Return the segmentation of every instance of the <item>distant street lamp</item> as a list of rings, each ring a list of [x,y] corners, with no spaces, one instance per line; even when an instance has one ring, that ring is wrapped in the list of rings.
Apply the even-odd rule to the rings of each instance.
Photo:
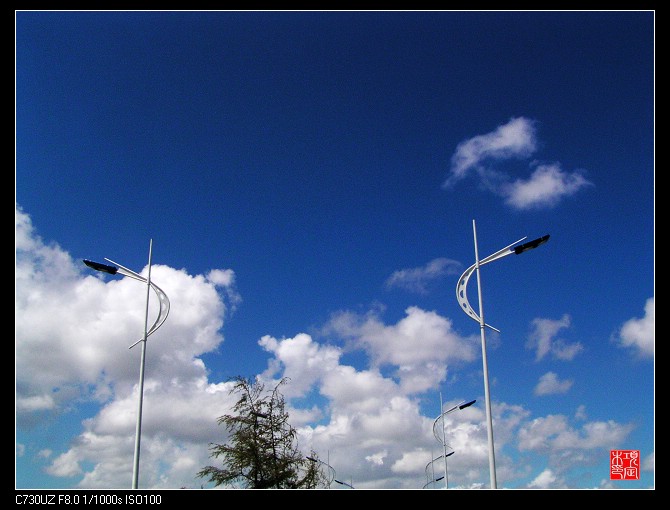
[[[339,484],[342,485],[346,486],[352,489],[354,489],[356,488],[352,485],[348,483],[335,479],[334,481]]]
[[[449,446],[446,440],[445,421],[445,416],[450,413],[456,410],[461,410],[470,406],[476,402],[476,399],[468,402],[463,401],[459,404],[454,406],[447,410],[442,412],[434,421],[433,426],[433,432],[435,437],[443,446],[443,454],[439,458],[444,458],[444,476],[439,479],[444,478],[445,482],[445,489],[448,489],[448,475],[447,458],[455,453],[454,451],[447,453],[447,447]],[[435,428],[440,420],[442,424],[441,436]],[[440,395],[440,409],[442,410],[443,406],[441,392]],[[430,463],[434,463],[435,459]]]
[[[511,254],[520,254],[537,247],[547,242],[550,236],[546,235],[532,241],[513,247],[525,239],[525,237],[483,259],[479,260],[475,220],[472,221],[473,228],[475,255],[475,263],[463,273],[457,283],[456,290],[456,296],[462,310],[469,316],[480,324],[484,379],[489,455],[490,486],[493,490],[497,488],[492,420],[486,347],[485,326],[495,331],[500,332],[499,330],[485,323],[484,317],[480,270],[481,266],[499,259]],[[476,269],[477,274],[479,307],[479,314],[476,313],[469,303],[467,295],[467,286],[469,278]]]
[[[331,476],[332,477],[328,478],[329,488],[333,481],[337,483],[354,489],[353,485],[339,480],[335,479],[336,473],[335,469],[328,463],[316,458],[310,457],[308,455],[307,459],[313,462],[317,462],[327,466],[330,472]],[[328,453],[328,461],[329,459],[329,451]],[[353,479],[352,482],[353,484]]]
[[[328,468],[329,474],[326,478],[328,482],[328,487],[330,490],[330,486],[335,479],[336,473],[335,469],[327,462],[325,462],[319,459],[308,456],[307,455],[306,459],[313,462],[317,462],[321,464],[322,464]]]
[[[147,278],[109,259],[104,258],[115,266],[95,262],[88,260],[82,260],[86,265],[92,269],[114,275],[119,274],[146,283],[147,287],[144,330],[144,334],[142,338],[130,346],[129,349],[142,342],[139,383],[139,392],[134,455],[132,489],[138,489],[140,448],[143,396],[146,344],[147,338],[159,328],[166,321],[170,308],[170,302],[166,294],[157,286],[151,280],[152,246],[152,240],[150,240],[148,270]],[[160,307],[158,315],[152,327],[148,329],[149,299],[150,294],[149,289],[153,289],[158,298]]]

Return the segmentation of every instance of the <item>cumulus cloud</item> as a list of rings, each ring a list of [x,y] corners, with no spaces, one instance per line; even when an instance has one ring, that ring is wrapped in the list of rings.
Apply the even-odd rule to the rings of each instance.
[[[451,320],[441,316],[435,312],[412,306],[405,310],[406,316],[394,325],[385,325],[376,313],[361,315],[350,312],[341,312],[332,317],[326,329],[331,331],[348,340],[348,346],[352,349],[361,349],[368,353],[373,367],[393,366],[397,367],[395,374],[403,388],[409,392],[419,392],[433,387],[446,376],[446,364],[450,362],[470,362],[478,358],[477,337],[462,337],[453,330]]]
[[[539,144],[536,131],[536,121],[522,117],[515,117],[488,134],[478,135],[459,143],[452,157],[449,175],[443,184],[443,188],[450,188],[472,173],[476,173],[484,188],[501,197],[508,206],[520,210],[552,207],[558,204],[562,199],[573,195],[585,187],[593,185],[583,176],[583,171],[567,172],[563,171],[559,163],[543,164],[532,161],[528,165],[535,168],[529,177],[514,177],[499,169],[499,165],[509,160],[522,160],[530,158],[538,149]]]
[[[499,192],[504,199],[506,204],[520,210],[538,208],[553,207],[562,199],[573,195],[582,188],[592,184],[579,172],[567,173],[562,170],[559,164],[544,164],[537,167],[528,179],[515,179],[514,182],[501,185]]]
[[[266,335],[259,341],[260,345],[274,356],[269,362],[268,370],[262,374],[265,381],[276,380],[282,374],[291,378],[283,393],[299,400],[313,390],[327,400],[328,415],[326,420],[317,420],[321,424],[301,423],[300,440],[305,447],[328,453],[329,463],[334,466],[348,465],[347,459],[356,458],[375,466],[377,479],[368,481],[371,487],[414,488],[400,475],[415,472],[421,473],[430,455],[427,448],[435,442],[432,432],[433,418],[423,416],[417,399],[413,398],[411,388],[384,375],[376,368],[358,369],[340,362],[344,352],[340,347],[319,344],[311,335],[300,333],[293,337],[280,339]],[[471,452],[483,451],[481,461],[485,461],[485,433],[479,433],[484,416],[482,410],[472,407],[451,415],[446,424],[454,444]],[[375,320],[383,330],[381,319],[373,315],[356,316],[347,312],[345,318],[341,315],[333,318],[331,326],[355,337],[367,320]],[[379,346],[374,343],[368,348],[373,350]],[[361,470],[369,472],[362,464]]]
[[[534,394],[537,396],[542,396],[546,395],[567,393],[575,381],[569,380],[560,381],[556,373],[548,372],[541,377],[534,390]]]
[[[378,465],[383,465],[384,463],[384,459],[388,454],[388,453],[385,449],[384,451],[372,454],[365,457],[365,460],[373,464]]]
[[[34,230],[30,217],[17,204],[16,211],[16,290],[15,294],[16,414],[17,428],[29,427],[50,417],[55,418],[83,403],[100,405],[100,410],[82,423],[82,431],[67,450],[50,455],[45,471],[57,477],[81,476],[81,488],[117,488],[129,486],[128,461],[133,453],[138,396],[137,377],[139,346],[129,349],[129,345],[142,336],[146,295],[134,279],[108,277],[92,273],[55,243],[46,244]],[[145,363],[153,368],[145,376],[145,401],[142,433],[143,479],[147,486],[158,486],[166,475],[164,466],[205,465],[208,457],[207,442],[223,434],[215,421],[231,404],[226,384],[209,384],[205,367],[199,356],[216,349],[223,341],[221,331],[228,307],[224,296],[236,296],[232,270],[213,270],[207,278],[160,265],[153,265],[152,277],[170,298],[172,306],[168,321],[148,340]],[[157,313],[159,304],[155,296],[151,295],[150,314]],[[182,472],[191,481],[198,469]]]
[[[555,473],[550,469],[546,469],[530,482],[529,488],[536,489],[542,489],[557,488],[559,480]]]
[[[257,345],[268,354],[267,369],[257,376],[268,384],[288,376],[289,383],[282,387],[302,450],[312,449],[338,469],[339,479],[352,481],[357,488],[415,489],[423,484],[424,469],[438,447],[433,434],[434,418],[440,409],[425,411],[447,374],[479,359],[479,338],[458,336],[447,317],[412,305],[397,321],[385,323],[379,309],[360,314],[344,310],[333,315],[317,338],[302,331],[287,339],[264,334]],[[130,484],[129,462],[133,457],[138,391],[137,378],[138,352],[127,348],[143,329],[144,294],[134,280],[92,274],[58,245],[43,243],[33,228],[29,217],[16,207],[16,432],[25,431],[44,418],[70,413],[80,420],[66,445],[32,452],[24,441],[17,441],[17,458],[41,463],[46,473],[87,489],[127,488]],[[169,320],[149,339],[143,413],[141,487],[160,489],[200,486],[203,480],[194,478],[199,469],[211,463],[209,443],[226,441],[226,431],[216,423],[218,417],[231,411],[237,396],[230,394],[232,382],[211,382],[202,355],[216,351],[223,341],[222,328],[236,301],[235,274],[231,269],[214,269],[206,275],[194,275],[162,265],[154,265],[151,276],[172,300]],[[492,408],[499,453],[519,439],[522,448],[535,452],[560,452],[569,447],[593,448],[624,440],[630,427],[612,422],[584,422],[580,429],[572,428],[564,416],[548,416],[530,421],[530,412],[521,406],[495,402]],[[444,417],[450,446],[459,452],[458,462],[449,467],[451,479],[462,488],[480,487],[487,468],[487,429],[484,408],[479,403]],[[443,404],[449,408],[476,395],[454,396]],[[501,452],[498,457],[501,473],[513,462]],[[358,368],[344,362],[350,355],[364,360]],[[534,484],[552,485],[547,476],[539,475]],[[81,404],[88,406],[86,416],[72,412]],[[567,326],[563,320],[553,331]],[[154,314],[159,303],[151,303]]]
[[[133,456],[137,400],[137,348],[127,349],[141,335],[145,294],[139,290],[137,281],[93,273],[55,244],[47,245],[35,234],[29,217],[17,207],[16,298],[17,431],[39,421],[45,414],[67,413],[82,402],[97,409],[81,422],[69,445],[42,459],[45,472],[57,478],[77,479],[79,488],[127,488],[130,484],[129,461]],[[201,354],[215,351],[223,341],[221,330],[231,308],[227,297],[234,296],[235,273],[225,268],[196,276],[166,266],[153,265],[152,276],[170,298],[172,306],[167,322],[149,339],[144,394],[141,486],[157,488],[191,487],[202,482],[193,478],[200,468],[210,463],[208,443],[225,441],[225,433],[216,420],[231,409],[234,402],[230,383],[211,383]],[[347,465],[359,455],[368,464],[382,468],[371,485],[416,488],[411,479],[401,479],[391,468],[405,453],[425,447],[430,438],[431,418],[423,417],[418,400],[412,398],[401,384],[383,375],[376,367],[360,370],[341,363],[342,348],[316,342],[309,334],[300,333],[289,339],[263,335],[258,344],[269,354],[268,369],[258,376],[269,380],[286,376],[291,379],[285,389],[293,418],[298,419],[300,443],[303,448],[316,447],[321,453],[333,449],[332,462]],[[415,377],[435,387],[444,377],[444,369],[427,352],[434,343],[455,359],[474,358],[476,352],[452,331],[448,319],[415,308],[402,323],[388,328],[389,335],[422,345],[423,354],[398,359],[416,372]],[[367,333],[371,352],[383,346],[383,338],[375,338],[374,329],[383,336],[386,326],[379,320],[369,320]],[[322,398],[324,408],[298,405],[310,393]],[[367,322],[359,318],[350,320],[353,333]],[[384,349],[374,357],[396,362]],[[26,448],[17,446],[17,455],[25,455]],[[423,332],[429,335],[425,340],[416,337]],[[151,302],[153,314],[159,305]]]
[[[619,424],[613,421],[601,422],[590,422],[585,424],[579,429],[571,427],[566,416],[560,415],[550,415],[543,418],[537,418],[521,426],[518,434],[519,450],[524,451],[546,452],[551,451],[590,449],[610,449],[621,443],[634,428],[634,424]]]
[[[387,288],[398,287],[419,294],[426,294],[428,291],[428,284],[435,280],[447,275],[457,274],[461,266],[460,262],[445,258],[437,258],[428,262],[426,265],[413,268],[408,268],[396,271],[386,280],[385,284]]]
[[[230,309],[230,313],[234,312],[242,300],[241,295],[237,292],[236,285],[236,277],[235,272],[231,269],[213,269],[206,275],[206,279],[225,292]]]
[[[322,383],[331,372],[338,369],[341,350],[333,346],[322,346],[315,342],[309,334],[301,333],[292,338],[286,338],[279,340],[269,335],[263,336],[258,343],[265,350],[273,355],[274,359],[267,370],[262,374],[263,378],[273,383],[284,377],[288,377],[291,382],[283,388],[283,394],[288,397],[303,397],[316,385]]]
[[[553,358],[566,361],[570,360],[583,351],[583,347],[579,342],[569,343],[562,339],[556,339],[555,336],[562,330],[570,327],[571,320],[569,315],[565,314],[561,319],[556,320],[537,318],[532,321],[532,330],[526,343],[526,349],[535,349],[535,358],[538,362],[550,354]]]
[[[629,320],[623,324],[614,340],[621,346],[635,351],[640,357],[647,358],[653,358],[655,345],[655,298],[653,297],[646,301],[644,309],[644,316],[641,318],[634,318]]]

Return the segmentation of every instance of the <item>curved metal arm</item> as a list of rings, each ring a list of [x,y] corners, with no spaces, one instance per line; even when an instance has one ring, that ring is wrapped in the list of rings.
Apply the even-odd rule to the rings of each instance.
[[[443,459],[444,459],[444,455],[443,454],[433,459],[426,465],[425,470],[426,478],[428,479],[429,478],[428,474],[428,470],[432,467],[434,463]],[[447,453],[446,457],[448,457],[452,456],[455,452],[456,451],[452,449],[449,453]],[[441,480],[445,477],[444,476],[440,476],[432,481],[437,481]]]
[[[450,446],[444,443],[443,439],[440,435],[442,431],[438,432],[437,427],[438,423],[442,420],[443,421],[445,416],[450,413],[458,409],[462,410],[463,409],[470,406],[476,402],[476,399],[468,402],[463,401],[447,410],[442,412],[442,414],[435,419],[433,423],[433,432],[436,439],[444,446]]]
[[[468,301],[467,292],[467,287],[469,279],[478,266],[476,262],[464,272],[459,279],[456,286],[456,295],[458,303],[461,305],[461,309],[470,317],[477,322],[480,322],[480,316],[474,310]],[[511,254],[516,253],[512,247],[527,238],[526,236],[489,256],[479,261],[479,266],[489,263]],[[498,329],[488,324],[484,325],[495,331],[500,332]]]
[[[107,258],[104,259],[118,266],[117,272],[123,275],[145,283],[148,283],[157,295],[159,302],[159,313],[153,325],[147,331],[146,336],[147,338],[159,328],[164,323],[168,316],[170,309],[170,302],[165,292],[151,281],[137,273]],[[133,347],[145,339],[142,338],[130,346],[129,349]]]
[[[336,475],[336,471],[335,470],[330,464],[319,459],[307,456],[306,459],[312,462],[317,462],[327,467],[329,472],[330,476],[326,476],[326,480],[328,483],[329,487],[335,479]]]

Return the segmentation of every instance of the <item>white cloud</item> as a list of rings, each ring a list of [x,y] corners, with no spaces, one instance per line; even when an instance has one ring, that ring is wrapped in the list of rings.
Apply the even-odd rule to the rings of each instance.
[[[224,291],[232,313],[242,301],[240,294],[236,291],[236,277],[235,272],[231,269],[227,269],[223,270],[219,269],[215,269],[206,274],[206,279]]]
[[[512,178],[509,174],[497,169],[499,163],[512,159],[520,160],[528,158],[534,154],[539,145],[536,133],[536,122],[522,117],[516,117],[489,133],[471,138],[459,143],[452,158],[449,176],[443,184],[443,188],[449,188],[472,172],[476,172],[484,188],[502,197],[507,205],[518,210],[553,207],[562,199],[573,195],[585,187],[592,185],[580,172],[567,173],[563,171],[558,163],[548,164],[530,163],[537,166],[529,178]]]
[[[89,271],[56,244],[46,246],[34,231],[30,218],[16,206],[16,328],[16,418],[18,427],[44,420],[45,415],[56,416],[83,402],[102,404],[99,412],[82,423],[83,430],[66,451],[55,454],[45,470],[56,477],[83,476],[79,486],[86,488],[120,488],[129,486],[128,459],[132,459],[136,420],[139,347],[127,348],[142,336],[146,295],[137,281],[127,278],[104,278]],[[162,445],[173,444],[175,462],[204,466],[208,459],[208,442],[224,435],[216,420],[231,404],[226,385],[214,385],[207,382],[206,368],[198,356],[216,349],[223,340],[220,332],[227,307],[217,289],[234,289],[234,274],[228,270],[212,270],[210,280],[161,265],[153,265],[152,278],[169,296],[172,306],[168,320],[147,342],[146,365],[153,368],[146,372],[142,430],[143,482],[159,486],[167,468],[159,467],[170,464]],[[152,294],[150,314],[157,312],[158,302]],[[186,480],[192,480],[197,470],[191,469]]]
[[[290,383],[283,388],[283,394],[287,397],[300,397],[308,393],[313,386],[322,382],[327,375],[338,368],[341,352],[339,348],[331,346],[321,346],[312,340],[310,335],[302,333],[292,338],[279,340],[269,335],[263,336],[258,342],[260,346],[275,357],[275,361],[262,376],[267,379],[286,377],[290,378]]]
[[[349,349],[362,349],[368,352],[373,367],[397,366],[395,375],[406,392],[421,392],[433,387],[446,376],[446,365],[450,362],[470,362],[478,358],[477,337],[460,337],[452,328],[452,321],[431,311],[426,311],[416,307],[410,307],[406,309],[406,316],[394,325],[386,326],[374,312],[363,316],[348,312],[337,313],[331,320],[327,329],[348,340]]]
[[[387,288],[391,288],[396,287],[420,294],[426,294],[428,291],[428,284],[446,275],[456,274],[461,265],[459,262],[445,258],[437,258],[430,261],[424,266],[413,268],[408,268],[396,271],[387,279],[385,284]]]
[[[143,487],[164,488],[176,488],[174,484],[191,486],[196,483],[195,475],[199,469],[210,463],[208,447],[210,442],[225,441],[226,434],[224,429],[217,425],[217,418],[231,409],[234,402],[229,392],[230,383],[211,385],[207,388],[195,381],[181,385],[167,384],[163,381],[150,380],[145,387],[142,427],[142,468],[140,474]],[[128,460],[133,458],[134,439],[136,420],[137,393],[119,397],[104,406],[96,416],[83,422],[84,430],[69,449],[55,458],[47,468],[47,472],[59,477],[83,475],[80,487],[89,489],[116,488],[127,488],[130,484]],[[93,469],[84,471],[84,465],[94,465]]]
[[[633,429],[633,424],[619,424],[612,421],[604,422],[590,422],[583,425],[581,429],[576,429],[569,426],[567,417],[560,415],[550,415],[543,418],[538,418],[521,426],[518,434],[519,448],[522,451],[528,450],[538,452],[568,450],[591,449],[597,448],[604,449],[613,448],[623,440]]]
[[[37,395],[39,396],[23,397],[17,396],[16,403],[16,409],[20,414],[25,413],[29,413],[37,411],[54,410],[56,406],[54,399],[49,395]]]
[[[77,455],[77,451],[73,449],[64,454],[61,455],[50,464],[46,471],[50,474],[57,477],[69,477],[78,475],[82,472]]]
[[[645,457],[642,461],[641,469],[644,471],[654,471],[655,469],[655,452],[652,452],[652,453]]]
[[[555,474],[552,470],[546,469],[541,473],[529,484],[529,488],[538,489],[544,489],[557,488],[559,480]]]
[[[579,405],[575,413],[575,419],[580,420],[586,420],[587,418],[586,410],[586,406],[582,405]]]
[[[535,357],[536,361],[540,361],[549,354],[552,354],[553,358],[567,361],[572,359],[578,354],[583,351],[583,347],[579,342],[569,343],[564,340],[553,338],[563,329],[569,328],[571,323],[570,316],[566,314],[561,319],[556,320],[537,318],[532,321],[532,330],[525,345],[527,349],[535,349],[536,352]]]
[[[47,448],[40,450],[37,455],[42,458],[49,458],[52,456],[53,452],[51,449]]]
[[[454,154],[451,159],[451,169],[449,178],[444,183],[445,187],[452,185],[466,176],[469,171],[478,169],[487,160],[500,160],[514,158],[525,158],[534,153],[537,148],[537,144],[534,121],[521,117],[511,119],[508,123],[500,126],[495,130],[484,135],[479,135],[459,143]]]
[[[646,301],[644,309],[644,317],[631,319],[624,323],[619,332],[618,338],[615,340],[623,347],[629,348],[637,352],[640,357],[650,358],[654,356],[655,336],[655,298],[653,297]]]
[[[39,452],[17,443],[17,456],[44,464],[46,472],[57,478],[73,478],[80,488],[129,488],[136,422],[138,350],[127,348],[143,329],[144,294],[136,281],[91,274],[57,245],[46,246],[33,231],[30,218],[17,208],[16,334],[17,432],[44,415],[68,411],[76,422],[74,410],[82,401],[90,408],[66,446]],[[445,381],[447,364],[450,370],[479,359],[478,336],[462,337],[454,332],[450,320],[433,312],[410,306],[396,323],[384,324],[378,311],[360,315],[349,312],[336,313],[325,329],[346,347],[321,343],[305,332],[282,340],[266,334],[258,343],[268,354],[268,369],[259,377],[269,381],[289,376],[290,382],[283,389],[298,431],[299,445],[306,451],[312,448],[338,470],[338,478],[361,488],[417,488],[425,483],[423,469],[440,447],[432,433],[435,412],[425,416],[421,405],[435,397],[440,384]],[[216,419],[230,410],[236,398],[229,393],[231,382],[212,383],[200,354],[215,351],[222,342],[221,328],[230,309],[226,298],[235,281],[231,270],[214,270],[205,277],[158,265],[152,267],[152,277],[172,300],[171,313],[165,324],[149,339],[143,413],[140,485],[147,488],[199,487],[204,480],[194,478],[198,470],[217,461],[209,458],[209,442],[225,442],[227,435]],[[528,422],[530,413],[520,406],[495,402],[493,408],[500,473],[507,473],[513,462],[502,452],[519,438],[526,450],[557,452],[570,447],[595,448],[604,442],[625,440],[629,427],[611,422],[586,422],[581,429],[572,429],[565,418],[548,416]],[[449,414],[445,422],[450,445],[459,453],[448,473],[462,487],[478,487],[487,475],[486,417],[482,404]],[[343,363],[345,354],[366,355],[370,364],[360,369]],[[450,407],[473,395],[455,396],[443,406]]]
[[[573,343],[569,343],[562,339],[557,339],[551,342],[551,351],[554,359],[569,361],[573,359],[585,349],[582,344],[578,342]]]
[[[545,164],[537,167],[528,179],[516,179],[514,182],[500,186],[499,193],[505,198],[505,203],[516,209],[522,210],[534,208],[554,207],[562,198],[571,196],[584,187],[592,184],[579,173],[574,172],[569,174],[562,171],[559,164]]]
[[[424,471],[427,463],[427,459],[431,459],[432,452],[421,448],[415,450],[403,453],[400,459],[397,460],[392,467],[393,472],[400,473],[415,473]]]
[[[283,394],[301,397],[316,384],[319,392],[328,402],[328,418],[323,425],[303,424],[300,429],[300,439],[303,446],[321,453],[321,458],[328,457],[330,464],[336,468],[343,481],[349,479],[346,473],[340,474],[340,466],[349,466],[351,458],[359,458],[376,468],[379,478],[366,482],[373,487],[380,488],[386,484],[395,488],[408,481],[394,476],[413,471],[421,476],[430,456],[429,447],[438,447],[432,434],[433,418],[422,417],[417,400],[409,397],[407,388],[384,376],[376,369],[360,370],[340,363],[340,348],[318,345],[310,335],[302,333],[292,338],[278,339],[266,335],[260,342],[264,348],[275,355],[265,376],[287,375],[290,379]],[[485,417],[480,409],[473,407],[451,414],[447,423],[450,439],[458,447],[468,451],[468,456],[481,452],[478,459],[482,466],[486,465],[485,432],[480,423]],[[369,316],[359,317],[352,316],[338,326],[349,334],[358,332]],[[362,464],[360,469],[369,472]],[[360,485],[354,480],[357,489]]]
[[[365,457],[365,460],[373,464],[378,465],[383,465],[384,463],[384,459],[388,454],[389,453],[386,450],[379,452],[369,455]]]
[[[534,390],[534,394],[538,396],[566,393],[573,385],[573,381],[569,380],[560,381],[556,373],[548,372],[541,377]]]

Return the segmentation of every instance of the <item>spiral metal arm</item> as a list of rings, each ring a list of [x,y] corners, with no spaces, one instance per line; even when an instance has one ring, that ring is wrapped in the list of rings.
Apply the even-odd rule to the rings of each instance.
[[[476,402],[476,399],[468,402],[463,401],[441,413],[433,422],[433,434],[436,439],[441,445],[444,453],[437,457],[432,459],[425,467],[425,474],[428,481],[423,487],[424,489],[433,484],[441,480],[445,479],[445,488],[448,488],[447,458],[454,454],[455,450],[447,443],[446,436],[445,416],[450,413],[457,410],[461,410],[470,406]],[[441,460],[444,464],[444,474],[435,479],[435,463]],[[440,406],[442,409],[442,398],[440,394]],[[429,474],[429,468],[431,471]]]
[[[163,290],[151,281],[139,274],[107,258],[104,259],[118,266],[117,271],[118,273],[133,279],[149,284],[156,294],[159,301],[159,313],[154,323],[147,331],[146,336],[147,338],[159,328],[165,321],[169,315],[170,307],[170,302],[168,297]],[[131,345],[129,349],[146,339],[144,337]]]
[[[476,262],[464,272],[459,279],[456,286],[456,298],[464,313],[477,322],[480,322],[480,317],[470,304],[467,295],[467,287],[469,279],[478,267]],[[524,237],[515,242],[479,261],[479,266],[492,262],[501,258],[515,253],[514,246],[527,238]],[[499,332],[501,331],[488,324],[484,325],[495,331]]]

